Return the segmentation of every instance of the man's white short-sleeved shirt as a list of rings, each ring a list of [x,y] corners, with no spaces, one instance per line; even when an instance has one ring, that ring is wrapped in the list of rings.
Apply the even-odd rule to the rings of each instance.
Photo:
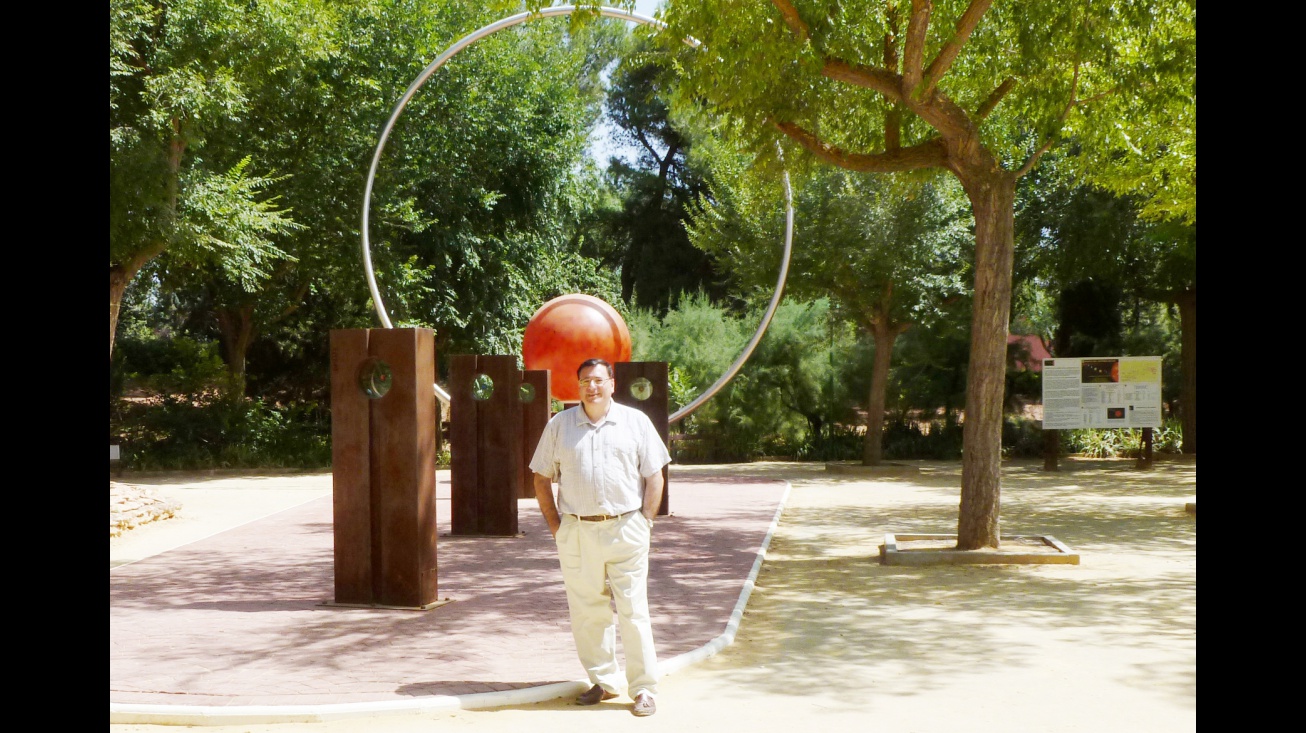
[[[619,515],[642,508],[643,499],[643,478],[660,471],[671,459],[666,447],[649,418],[641,411],[613,402],[606,417],[597,424],[591,423],[580,405],[556,414],[545,427],[530,464],[532,472],[548,477],[559,484],[558,508],[563,514],[590,515]]]

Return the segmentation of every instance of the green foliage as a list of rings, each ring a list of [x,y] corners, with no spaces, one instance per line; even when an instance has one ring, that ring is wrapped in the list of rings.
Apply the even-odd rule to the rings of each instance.
[[[714,304],[702,293],[682,296],[676,306],[660,317],[651,310],[635,309],[626,321],[632,336],[632,359],[668,361],[677,388],[672,392],[670,410],[676,411],[700,394],[725,372],[747,341],[748,335],[742,322]],[[695,435],[703,425],[715,422],[715,416],[711,414],[717,407],[710,403],[681,422],[680,431]]]
[[[125,295],[123,321],[219,344],[232,376],[244,372],[247,392],[272,401],[323,400],[326,392],[326,334],[333,328],[368,327],[376,323],[359,257],[359,221],[366,176],[380,129],[409,84],[451,41],[520,8],[520,3],[461,0],[366,0],[342,4],[303,0],[240,3],[229,0],[167,0],[161,3],[111,2],[111,266],[137,265],[136,255],[153,255]],[[442,374],[452,352],[516,353],[527,318],[549,297],[578,290],[618,303],[617,272],[579,254],[584,241],[577,225],[593,207],[600,176],[585,160],[586,138],[600,112],[600,69],[607,65],[625,25],[608,21],[569,28],[564,20],[534,21],[477,43],[446,66],[415,96],[390,139],[378,171],[372,207],[373,262],[387,309],[396,325],[434,327]]]
[[[166,396],[147,404],[120,404],[117,412],[111,412],[110,441],[123,446],[128,466],[139,470],[275,467],[320,468],[331,464],[330,415],[320,404],[310,403],[274,406],[257,399],[232,399],[220,396]]]
[[[1175,302],[1185,293],[1196,293],[1196,227],[1172,222],[1158,223],[1144,219],[1139,197],[1115,195],[1101,189],[1065,184],[1055,172],[1035,172],[1019,189],[1018,213],[1015,220],[1016,266],[1013,317],[1023,331],[1040,333],[1047,341],[1054,356],[1073,357],[1128,355],[1163,355],[1163,401],[1172,406],[1178,402],[1183,381],[1181,373],[1181,327],[1195,329],[1195,324],[1182,324]],[[1064,163],[1060,156],[1050,161],[1052,169]]]
[[[196,395],[221,391],[226,386],[227,372],[216,344],[202,342],[182,335],[166,339],[144,339],[124,338],[120,343],[111,366],[111,385],[117,385],[111,394],[117,396],[127,389],[140,390],[153,394],[177,394]]]
[[[1061,431],[1061,447],[1064,452],[1090,458],[1101,458],[1140,457],[1142,450],[1142,429],[1079,429]],[[1161,428],[1153,429],[1153,453],[1177,454],[1181,452],[1182,440],[1182,426],[1179,421],[1167,419]]]
[[[826,301],[805,302],[784,302],[754,355],[730,384],[686,420],[678,430],[690,437],[675,444],[675,460],[686,463],[757,459],[763,456],[825,461],[861,459],[864,430],[855,411],[865,397],[872,351],[867,340],[858,340],[849,326],[836,320]],[[967,343],[963,327],[954,339],[945,330],[923,331],[913,342],[903,338],[905,355],[893,376],[893,418],[886,421],[883,446],[885,459],[958,459],[961,455],[962,426],[957,422],[964,392]],[[756,312],[737,317],[700,294],[684,298],[661,319],[648,311],[636,310],[630,320],[635,359],[669,361],[673,412],[700,394],[727,369],[755,326]],[[1027,457],[1042,455],[1041,426],[1036,422],[1008,416],[1003,427],[1004,456]],[[1036,378],[1025,372],[1012,377],[1018,396],[1038,395]],[[930,343],[941,338],[951,348]],[[921,417],[943,413],[942,420]]]
[[[903,149],[950,131],[957,118],[927,107],[931,98],[921,85],[899,83],[912,61],[907,19],[919,9],[924,38],[916,69],[979,130],[979,140],[1007,169],[1016,170],[1039,145],[1076,143],[1091,153],[1078,160],[1072,172],[1120,190],[1142,192],[1157,216],[1195,217],[1195,97],[1196,55],[1195,4],[1186,1],[1116,0],[1083,4],[1048,3],[1036,0],[996,3],[984,10],[969,37],[954,36],[972,2],[952,0],[912,6],[878,0],[821,0],[795,4],[801,29],[793,28],[773,2],[739,3],[728,0],[669,0],[662,15],[670,27],[657,36],[675,57],[685,85],[679,97],[686,107],[709,103],[714,111],[728,116],[733,133],[763,160],[775,160],[776,123],[795,123],[838,149],[858,153],[890,149],[888,130],[900,130]],[[829,66],[832,61],[868,76],[854,84]],[[954,61],[932,65],[945,47],[958,49]],[[681,40],[689,35],[703,42],[699,49],[681,49]],[[907,101],[895,101],[890,95],[907,94]]]
[[[1182,422],[1178,420],[1165,420],[1161,428],[1153,430],[1153,451],[1158,453],[1177,454],[1182,452],[1183,435]]]
[[[890,384],[889,408],[896,404],[931,416],[942,411],[956,420],[956,413],[964,407],[970,355],[970,299],[964,295],[945,301],[941,306],[938,316],[928,328],[911,328],[899,338],[895,356],[895,367]]]
[[[313,400],[280,402],[243,398],[233,386],[216,344],[181,335],[168,338],[123,338],[111,364],[110,440],[124,449],[128,466],[141,470],[243,467],[320,467],[330,465],[330,417],[325,405]]]
[[[313,12],[312,0],[252,4],[217,0],[175,0],[157,5],[129,0],[112,0],[110,10],[110,264],[132,266],[168,250],[185,261],[212,255],[241,281],[259,277],[264,260],[286,255],[268,239],[294,228],[287,210],[276,207],[276,198],[264,191],[275,179],[250,173],[251,169],[268,170],[261,161],[252,162],[250,145],[237,152],[223,149],[224,129],[244,124],[262,97],[284,88],[287,80],[276,70],[300,67],[311,56],[308,39],[321,32],[321,16]]]
[[[821,167],[795,179],[795,239],[786,291],[803,298],[830,298],[839,317],[874,339],[876,347],[892,351],[902,331],[928,329],[950,313],[946,303],[964,294],[970,269],[968,253],[972,221],[960,188],[944,177],[922,182],[895,181],[889,177]],[[772,286],[780,267],[783,199],[781,190],[754,170],[746,159],[718,141],[701,146],[715,154],[710,165],[710,196],[701,197],[694,208],[690,234],[692,241],[728,267],[742,297],[760,302]],[[887,393],[889,362],[878,362],[880,382],[874,380],[877,362],[867,359],[857,392],[868,410],[892,400]],[[885,390],[870,394],[869,384],[885,385]]]
[[[1064,432],[1063,444],[1067,447],[1068,452],[1090,458],[1112,458],[1125,456],[1131,450],[1136,452],[1138,447],[1136,436],[1131,435],[1131,431],[1112,429],[1079,429]]]
[[[832,319],[828,300],[807,303],[787,302],[781,305],[753,355],[731,382],[681,424],[678,430],[693,437],[677,445],[677,459],[684,462],[746,460],[764,456],[809,456],[841,429],[835,422],[853,419],[846,382],[858,366],[854,357],[856,342],[850,329]],[[636,310],[630,322],[635,360],[665,360],[671,364],[672,410],[678,409],[710,387],[730,366],[742,350],[761,316],[757,310],[738,317],[701,294],[684,297],[661,318],[649,311]]]
[[[793,456],[796,460],[803,461],[824,462],[861,460],[863,453],[864,431],[857,426],[835,424],[827,427],[821,435],[810,439],[796,449]]]
[[[831,298],[846,318],[869,330],[875,324],[928,324],[937,316],[942,303],[968,290],[970,234],[974,224],[961,189],[945,177],[922,183],[831,168],[820,168],[794,178],[795,238],[786,290],[802,298]],[[760,174],[747,159],[721,141],[703,141],[711,195],[702,196],[691,210],[690,240],[724,265],[744,297],[760,299],[774,286],[781,259],[784,225],[783,189]]]
[[[883,448],[885,459],[918,459],[959,460],[962,454],[962,426],[954,421],[945,419],[941,421],[918,422],[906,420],[889,421],[886,426]]]
[[[690,403],[698,394],[690,380],[676,365],[671,364],[668,370],[668,397],[671,409],[674,411]],[[689,419],[693,419],[692,415]]]
[[[1024,406],[1041,402],[1042,396],[1042,387],[1041,374],[1030,369],[1018,369],[1014,366],[1016,349],[1009,349],[1009,356],[1005,387],[1004,410],[1011,412],[1019,412]]]
[[[742,320],[729,314],[724,308],[714,304],[702,293],[683,296],[673,308],[661,317],[648,310],[638,309],[633,311],[628,323],[632,338],[633,359],[638,360],[663,360],[672,363],[681,377],[700,389],[709,385],[727,369],[746,342],[748,335]]]
[[[446,356],[455,353],[518,353],[522,329],[541,303],[565,292],[583,292],[617,303],[618,273],[581,254],[586,242],[582,224],[599,204],[600,177],[585,157],[589,132],[599,117],[602,88],[599,71],[610,62],[625,26],[606,21],[570,26],[561,19],[531,21],[484,39],[449,62],[415,95],[396,125],[379,164],[372,207],[372,254],[382,295],[394,323],[435,328],[441,373],[447,372]],[[426,0],[434,12],[422,22],[409,25],[411,11],[375,6],[389,32],[402,39],[408,57],[398,74],[387,59],[393,41],[378,38],[372,25],[360,22],[349,30],[367,50],[358,73],[382,83],[384,105],[394,104],[412,77],[452,41],[499,17],[498,9],[460,0]]]
[[[605,105],[606,117],[615,130],[615,137],[636,152],[631,162],[615,156],[609,160],[605,180],[612,190],[612,203],[598,210],[586,251],[620,270],[623,300],[664,313],[679,293],[703,290],[717,300],[724,296],[723,280],[710,256],[691,245],[685,226],[689,206],[705,189],[700,167],[691,165],[691,141],[670,121],[668,87],[675,76],[669,72],[668,57],[635,35],[622,49],[621,61],[613,71]]]
[[[1042,421],[1006,416],[1003,422],[1003,456],[1010,458],[1036,458],[1042,456],[1044,451]]]
[[[670,360],[672,403],[683,406],[725,371],[751,334],[775,278],[782,216],[772,167],[777,118],[802,122],[851,150],[879,145],[889,112],[869,90],[842,87],[813,68],[817,52],[876,64],[892,18],[870,2],[800,4],[812,38],[800,44],[770,4],[670,2],[668,17],[706,42],[697,52],[675,43],[635,54],[614,78],[620,99],[613,109],[658,142],[638,169],[599,171],[585,159],[586,139],[601,111],[602,71],[620,54],[624,24],[594,19],[535,21],[480,42],[437,73],[410,105],[382,156],[373,203],[373,258],[394,322],[435,327],[441,360],[456,352],[517,353],[522,326],[541,302],[564,292],[591,292],[622,309],[623,274],[639,302],[672,309],[663,316],[627,314],[643,357]],[[382,125],[409,83],[450,41],[521,7],[511,0],[365,0],[343,4],[312,0],[110,0],[110,267],[145,264],[125,297],[119,348],[111,365],[111,395],[146,393],[145,401],[111,403],[115,432],[132,437],[157,464],[294,463],[290,446],[319,457],[327,432],[312,416],[326,400],[329,329],[375,325],[357,254],[363,181]],[[1191,7],[1115,0],[1098,7],[1021,2],[991,8],[938,89],[969,110],[1008,73],[1018,86],[979,127],[1006,166],[1042,140],[1081,142],[1082,155],[1058,160],[1024,203],[1017,235],[1030,272],[1017,312],[1054,329],[1059,293],[1103,258],[1130,277],[1111,280],[1123,294],[1120,339],[1126,353],[1165,353],[1167,400],[1178,383],[1176,314],[1148,298],[1195,282],[1195,228],[1151,223],[1149,215],[1183,216],[1195,194],[1191,84],[1173,84],[1189,72]],[[889,316],[918,323],[899,340],[887,403],[902,415],[953,415],[963,404],[968,341],[970,247],[959,242],[972,224],[954,187],[922,175],[907,181],[810,169],[810,157],[787,147],[801,217],[789,292],[804,301],[785,304],[755,356],[732,385],[682,425],[710,460],[761,455],[838,456],[859,440],[853,408],[865,398],[872,347],[844,323],[892,284]],[[703,236],[720,240],[695,256],[727,262],[735,279],[734,311],[670,294],[697,285],[719,298],[727,284],[662,253],[679,228],[685,196],[704,193],[694,166],[711,159],[718,187],[701,198]],[[936,1],[925,55],[936,54],[964,3]],[[901,446],[917,440],[922,455],[948,455],[946,425],[927,433],[904,421]],[[1102,187],[1143,192],[1125,203],[1062,185],[1096,165]],[[644,253],[628,268],[616,237],[595,225],[616,212]],[[692,121],[697,159],[674,155],[665,176],[652,163]],[[709,83],[672,89],[643,62],[663,53],[683,81]],[[1057,125],[1070,86],[1074,52],[1083,60],[1079,104]],[[247,360],[249,402],[233,393],[218,354],[230,370]],[[935,133],[908,114],[902,144],[914,145]],[[675,129],[665,105],[675,98]]]
[[[248,292],[255,290],[260,282],[270,278],[270,265],[282,260],[293,261],[297,259],[275,245],[275,238],[305,227],[291,220],[289,211],[278,209],[278,196],[267,197],[266,190],[277,182],[275,178],[248,175],[251,157],[246,156],[225,172],[214,174],[198,170],[188,172],[182,186],[184,193],[179,203],[180,213],[179,236],[194,243],[198,251],[194,256],[194,265],[203,262]]]
[[[962,425],[951,420],[915,421],[901,418],[887,423],[884,441],[885,458],[901,460],[960,460],[962,453]],[[1008,416],[1003,421],[1002,441],[1004,458],[1034,458],[1042,455],[1042,432],[1040,422]]]
[[[1038,172],[1026,178],[1019,190],[1018,212],[1015,220],[1016,268],[1013,310],[1016,317],[1051,342],[1054,355],[1070,357],[1123,354],[1172,354],[1168,347],[1177,336],[1177,319],[1171,319],[1158,304],[1170,303],[1178,293],[1196,288],[1195,227],[1171,223],[1153,223],[1141,218],[1139,197],[1117,196],[1100,189],[1061,183],[1056,173]],[[1050,162],[1053,169],[1065,161],[1059,157]]]

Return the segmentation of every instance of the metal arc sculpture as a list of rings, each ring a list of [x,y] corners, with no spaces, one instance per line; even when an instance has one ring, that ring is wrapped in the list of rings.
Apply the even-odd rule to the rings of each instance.
[[[579,9],[575,6],[555,6],[533,12],[527,11],[510,16],[485,26],[461,38],[446,49],[417,76],[396,105],[381,134],[367,176],[362,217],[361,241],[364,270],[375,309],[384,328],[394,328],[383,303],[372,263],[370,237],[370,211],[374,182],[385,146],[397,121],[415,94],[435,72],[456,55],[476,42],[502,30],[536,19],[570,15]],[[791,256],[794,213],[789,175],[786,171],[782,176],[786,213],[782,263],[773,295],[755,333],[736,359],[721,377],[700,395],[667,418],[669,423],[674,423],[691,414],[733,379],[759,343],[771,321],[783,294]],[[653,18],[630,11],[603,6],[597,9],[601,16],[664,28],[665,24]],[[436,384],[436,395],[448,404],[449,395]],[[684,43],[696,48],[700,45],[696,39],[687,38]]]

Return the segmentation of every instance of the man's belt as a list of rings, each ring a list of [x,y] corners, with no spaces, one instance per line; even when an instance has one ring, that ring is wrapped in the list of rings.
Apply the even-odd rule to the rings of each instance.
[[[620,515],[605,515],[607,514],[582,516],[583,515],[575,515],[579,521],[593,522],[608,521],[608,520],[617,519],[631,513],[637,510],[631,510],[631,512],[627,512]]]

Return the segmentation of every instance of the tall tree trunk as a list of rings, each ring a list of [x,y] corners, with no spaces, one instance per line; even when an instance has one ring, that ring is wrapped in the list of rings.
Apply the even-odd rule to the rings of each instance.
[[[233,397],[243,397],[245,392],[246,361],[248,349],[255,335],[254,314],[254,303],[250,303],[228,308],[217,309],[217,318],[222,336],[222,345],[230,376]]]
[[[1182,390],[1181,395],[1182,450],[1184,454],[1197,454],[1196,407],[1196,293],[1195,288],[1180,293],[1176,300],[1180,310]]]
[[[137,253],[125,262],[110,265],[110,350],[109,357],[111,361],[116,337],[116,328],[121,310],[121,304],[127,288],[142,267],[165,250],[167,245],[166,241],[159,240],[153,243],[145,249]]]
[[[812,413],[806,413],[804,416],[808,424],[808,429],[810,434],[814,440],[819,441],[823,439],[823,430],[824,422],[820,414]]]
[[[648,140],[643,131],[637,131],[637,138],[650,155],[658,162],[657,184],[641,214],[653,211],[660,211],[665,207],[664,199],[668,185],[669,169],[674,161],[674,157],[680,146],[678,143],[672,143],[664,155],[659,155],[656,149]],[[639,268],[644,249],[643,240],[633,236],[623,257],[620,281],[623,302],[631,303],[634,295],[636,282],[635,272]]]
[[[642,247],[642,241],[637,237],[631,237],[627,249],[623,255],[620,278],[622,300],[626,303],[632,303],[635,285],[635,273],[638,268]]]
[[[110,264],[110,360],[112,356],[116,335],[116,327],[120,313],[122,299],[128,286],[143,266],[166,250],[169,244],[169,236],[164,236],[146,245],[124,262]],[[182,126],[180,120],[172,119],[171,124],[174,133],[168,144],[166,195],[166,204],[162,223],[164,231],[170,234],[175,231],[179,198],[181,160],[187,146],[181,132]]]
[[[110,320],[109,357],[112,362],[114,344],[116,339],[116,327],[120,314],[121,304],[125,291],[135,272],[127,273],[123,267],[110,265]]]
[[[881,463],[883,455],[883,433],[886,399],[887,379],[891,363],[893,347],[897,337],[906,329],[906,325],[888,323],[888,318],[881,318],[872,323],[871,329],[875,344],[875,350],[871,381],[868,394],[867,429],[863,444],[863,465],[872,466]]]
[[[975,217],[976,261],[970,353],[963,432],[962,485],[957,549],[968,550],[1000,546],[1000,522],[1001,434],[1014,249],[1013,230],[1015,177],[995,166],[988,171],[959,177],[972,205]]]

